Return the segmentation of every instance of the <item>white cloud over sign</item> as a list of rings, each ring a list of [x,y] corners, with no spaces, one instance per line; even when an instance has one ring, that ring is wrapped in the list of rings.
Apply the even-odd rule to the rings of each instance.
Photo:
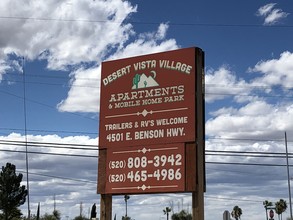
[[[282,19],[288,16],[290,14],[285,12],[284,12],[280,9],[274,9],[276,3],[269,3],[259,8],[257,12],[257,16],[260,16],[264,18],[264,25],[272,25],[277,23]]]
[[[81,68],[71,73],[72,80],[71,85],[67,98],[61,101],[58,105],[59,111],[78,112],[99,112],[100,83],[101,67],[99,63],[99,66],[88,69]],[[109,56],[107,60],[111,60],[128,57],[141,55],[145,54],[165,51],[175,49],[177,48],[176,41],[172,39],[168,40],[165,40],[166,34],[168,27],[169,26],[165,24],[161,24],[157,31],[141,34],[135,41],[130,43],[126,45],[122,48],[118,48],[116,52],[110,56]]]
[[[63,100],[59,103],[57,107],[59,111],[66,112],[98,112],[99,108],[100,98],[100,74],[101,70],[100,66],[96,67],[86,69],[81,68],[71,73],[71,78],[70,89],[67,98]]]
[[[132,5],[127,1],[117,0],[101,1],[103,0],[87,1],[70,0],[43,2],[36,1],[12,0],[4,0],[0,2],[0,8],[1,20],[5,22],[0,22],[1,35],[0,42],[0,74],[3,74],[14,66],[8,64],[5,60],[12,54],[31,60],[39,59],[48,61],[47,68],[53,70],[66,70],[71,71],[71,75],[70,89],[66,98],[57,105],[59,111],[78,112],[98,112],[99,94],[100,64],[103,60],[115,59],[126,57],[169,50],[177,48],[176,41],[172,39],[166,39],[166,33],[168,29],[168,25],[163,23],[159,25],[158,30],[153,32],[142,33],[137,36],[131,24],[127,23],[127,19],[131,14],[136,12],[137,7]]]

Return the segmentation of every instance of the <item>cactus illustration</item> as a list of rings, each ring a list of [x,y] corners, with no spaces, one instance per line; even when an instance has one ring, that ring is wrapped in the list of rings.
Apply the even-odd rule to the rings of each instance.
[[[133,79],[133,85],[137,86],[136,87],[137,90],[138,88],[138,83],[139,85],[141,75],[137,74],[136,74]]]

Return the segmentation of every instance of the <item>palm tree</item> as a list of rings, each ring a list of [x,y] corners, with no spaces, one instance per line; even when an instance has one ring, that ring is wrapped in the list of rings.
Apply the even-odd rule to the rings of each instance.
[[[163,211],[165,216],[166,213],[167,217],[167,220],[169,220],[169,212],[171,212],[171,208],[170,207],[166,207]]]
[[[124,199],[126,206],[126,212],[125,216],[127,219],[127,202],[130,198],[130,196],[128,195],[124,195]]]
[[[267,200],[266,199],[263,203],[266,213],[266,219],[268,219],[268,215],[267,210],[268,208],[273,206],[272,202],[270,202]]]
[[[242,218],[240,218],[242,214],[242,209],[238,206],[234,206],[234,207],[231,213],[232,217],[236,219],[236,220],[240,220]]]
[[[282,218],[282,213],[286,211],[287,207],[287,204],[285,200],[281,199],[279,201],[275,203],[275,210],[278,215],[278,219],[280,220],[280,214],[281,216],[281,220]]]
[[[172,220],[192,220],[192,215],[185,210],[182,210],[178,213],[174,213],[171,217]]]

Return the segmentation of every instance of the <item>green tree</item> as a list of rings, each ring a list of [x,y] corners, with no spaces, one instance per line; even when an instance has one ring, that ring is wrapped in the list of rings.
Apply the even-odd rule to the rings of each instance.
[[[7,163],[5,167],[3,166],[2,165],[2,170],[0,173],[0,210],[2,210],[2,218],[5,220],[10,220],[14,218],[20,218],[22,214],[18,207],[24,204],[26,200],[26,197],[28,193],[25,186],[24,185],[20,185],[22,181],[23,176],[20,172],[17,176],[16,171],[16,166],[10,163]]]
[[[167,216],[167,220],[169,220],[169,212],[171,212],[171,208],[170,207],[166,207],[163,211],[165,213],[163,214]]]
[[[53,216],[58,220],[62,219],[61,218],[61,215],[60,211],[56,210],[53,211]]]
[[[79,216],[81,215],[77,216],[73,219],[76,220],[87,220],[89,219],[84,216]]]
[[[236,219],[236,220],[240,220],[242,218],[240,218],[242,214],[242,209],[238,206],[234,206],[234,207],[231,213],[232,217]]]
[[[174,213],[171,217],[172,220],[192,220],[192,215],[184,210],[182,210],[178,213]]]
[[[40,219],[43,220],[59,220],[61,219],[61,215],[60,211],[56,210],[55,209],[52,213],[52,214],[45,213]]]
[[[128,195],[124,195],[124,199],[126,207],[126,211],[125,218],[127,220],[127,213],[128,215],[127,210],[128,212],[127,207],[127,203],[130,198],[130,196]]]
[[[285,200],[281,199],[279,201],[275,203],[275,210],[277,215],[278,213],[278,219],[280,220],[280,215],[282,220],[282,213],[286,211],[287,207],[287,204]]]

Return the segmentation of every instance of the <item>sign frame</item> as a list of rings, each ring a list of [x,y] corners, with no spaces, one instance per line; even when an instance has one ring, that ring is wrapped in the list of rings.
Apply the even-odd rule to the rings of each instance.
[[[205,173],[205,143],[204,138],[205,134],[204,109],[204,53],[199,47],[191,47],[170,51],[110,61],[103,62],[102,67],[101,90],[101,100],[100,119],[98,177],[97,193],[101,194],[101,208],[100,216],[101,220],[110,220],[112,217],[112,195],[138,194],[136,192],[126,191],[122,191],[115,193],[107,191],[107,163],[107,159],[114,148],[122,149],[127,148],[136,148],[155,145],[183,144],[185,157],[185,165],[184,192],[192,192],[192,207],[193,219],[204,219],[204,199],[203,194],[206,188]],[[194,76],[184,82],[179,80],[184,87],[175,87],[175,90],[170,89],[175,84],[162,84],[158,77],[159,85],[169,89],[169,93],[165,92],[167,98],[171,93],[178,96],[173,103],[167,103],[164,107],[165,110],[183,108],[187,105],[190,110],[188,116],[174,114],[169,115],[165,112],[158,118],[149,118],[145,120],[143,117],[148,117],[153,116],[152,111],[160,111],[165,99],[161,90],[155,90],[156,84],[146,90],[151,90],[149,97],[139,96],[135,89],[145,90],[141,87],[136,89],[130,86],[135,86],[139,87],[135,78],[136,74],[140,74],[141,78],[143,73],[131,70],[136,62],[137,70],[147,70],[152,73],[150,69],[157,66],[158,61],[151,63],[157,59],[166,60],[174,64],[168,65],[170,75],[162,74],[172,82],[177,83],[177,78],[173,74],[180,72],[180,66],[175,67],[177,62],[186,64],[182,76]],[[163,126],[162,135],[158,135],[147,133],[148,128],[158,125],[157,119],[166,119]],[[107,119],[112,118],[117,118],[122,114],[124,118],[141,116],[141,118],[131,119],[128,121],[113,121]],[[167,136],[167,129],[177,129],[177,134],[183,135],[171,136]],[[156,98],[149,104],[142,105],[144,98]],[[129,82],[133,80],[134,85],[118,84],[121,79]],[[124,110],[128,108],[136,109],[132,112],[119,112],[120,108]],[[115,90],[104,90],[102,86],[112,86]],[[117,138],[117,133],[122,133],[119,131],[123,131],[123,140]],[[181,119],[180,123],[173,123],[170,127],[170,122]],[[145,108],[139,109],[141,106],[146,107],[156,107],[151,110]],[[191,96],[186,93],[187,89],[190,92]],[[191,60],[191,65],[189,65],[187,60]],[[189,99],[191,103],[183,102]],[[139,123],[137,127],[134,126],[137,121]],[[146,193],[161,193],[156,191]],[[156,74],[161,71],[155,69]],[[146,127],[142,127],[141,120]],[[108,71],[109,66],[113,69]],[[177,104],[184,105],[178,107]],[[106,116],[111,116],[105,120]],[[135,132],[139,131],[138,136]],[[133,115],[136,111],[137,115]]]

